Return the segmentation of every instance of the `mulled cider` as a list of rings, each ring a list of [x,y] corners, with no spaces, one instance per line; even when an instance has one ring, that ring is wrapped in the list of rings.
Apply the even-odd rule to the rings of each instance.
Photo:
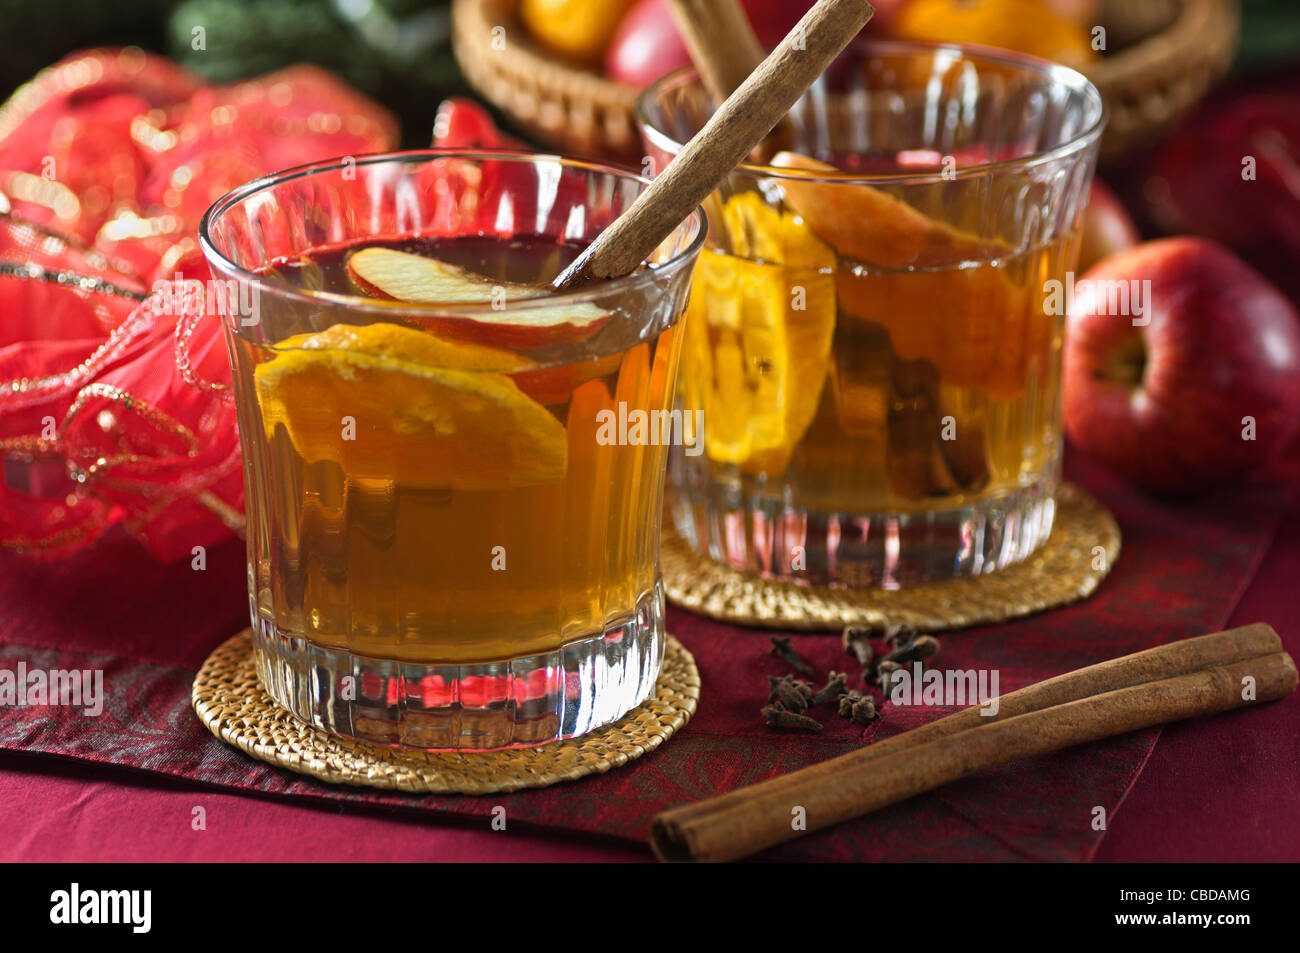
[[[1050,534],[1061,459],[1061,362],[1064,306],[1057,291],[1078,259],[1078,230],[1102,119],[1101,99],[1081,75],[1040,61],[925,44],[851,44],[788,116],[761,164],[741,165],[705,205],[711,226],[685,321],[679,401],[703,412],[705,454],[694,459],[673,451],[669,476],[670,506],[677,531],[699,551],[734,568],[800,584],[894,588],[996,570],[1030,555]],[[711,113],[712,104],[693,71],[682,71],[648,88],[639,105],[644,139],[655,162],[665,165]]]
[[[671,413],[679,349],[675,323],[682,310],[700,222],[684,228],[682,246],[634,275],[579,294],[551,295],[546,285],[588,242],[573,224],[583,197],[539,214],[537,187],[546,178],[520,157],[510,160],[509,190],[474,197],[476,223],[492,201],[492,230],[360,234],[302,247],[257,264],[261,317],[256,329],[228,323],[246,468],[251,610],[263,657],[262,676],[283,705],[342,734],[422,747],[487,748],[536,743],[577,734],[616,718],[645,697],[656,678],[663,648],[658,541],[667,440],[618,428],[617,420]],[[597,178],[607,202],[623,187],[613,175],[582,168],[572,175]],[[520,228],[502,224],[502,206],[519,214]],[[350,676],[356,680],[356,699],[344,697]]]

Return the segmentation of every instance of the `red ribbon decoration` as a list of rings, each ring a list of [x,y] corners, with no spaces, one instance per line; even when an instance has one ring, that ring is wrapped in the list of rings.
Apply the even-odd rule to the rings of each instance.
[[[385,110],[316,67],[298,66],[230,86],[213,87],[167,60],[131,48],[80,52],[41,72],[0,108],[0,538],[3,547],[47,559],[83,548],[118,523],[139,538],[154,557],[170,563],[221,541],[243,528],[243,487],[228,360],[218,320],[187,306],[177,315],[173,282],[210,278],[197,246],[198,221],[211,202],[249,179],[301,163],[395,148],[397,124]]]

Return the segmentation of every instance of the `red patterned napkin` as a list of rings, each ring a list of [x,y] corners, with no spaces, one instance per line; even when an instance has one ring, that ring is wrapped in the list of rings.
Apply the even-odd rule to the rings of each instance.
[[[0,446],[5,466],[0,488],[0,545],[30,555],[54,558],[81,549],[117,523],[140,538],[154,558],[172,562],[229,537],[242,522],[243,490],[234,408],[226,388],[230,373],[219,325],[194,313],[176,315],[161,297],[145,298],[173,281],[210,277],[197,247],[197,224],[209,204],[232,188],[271,171],[325,158],[379,151],[397,145],[396,123],[384,110],[316,67],[299,66],[231,86],[213,87],[167,60],[135,50],[101,49],[75,54],[39,74],[0,108]]]
[[[484,797],[419,796],[325,784],[253,760],[203,729],[189,704],[193,673],[216,644],[248,625],[244,552],[237,540],[209,551],[206,572],[151,562],[133,542],[117,535],[51,568],[0,553],[0,668],[103,670],[105,709],[92,718],[69,706],[0,707],[0,748],[122,766],[234,790],[406,811],[428,818],[470,818],[485,825],[495,807],[505,806],[513,830],[525,827],[645,840],[652,816],[668,807],[731,790],[849,751],[947,713],[947,708],[885,706],[882,719],[866,731],[832,715],[822,735],[786,734],[763,727],[758,712],[767,695],[766,675],[787,671],[767,650],[768,632],[721,624],[670,608],[667,627],[695,654],[702,681],[700,709],[687,727],[662,747],[621,769],[550,788]],[[1111,575],[1087,602],[1006,625],[980,627],[941,636],[943,667],[999,670],[1003,693],[1046,677],[1174,639],[1222,628],[1300,485],[1300,457],[1270,483],[1188,505],[1157,504],[1118,483],[1074,454],[1066,471],[1110,506],[1125,532],[1123,553]],[[787,860],[1081,860],[1091,857],[1106,833],[1093,825],[1098,806],[1112,817],[1141,770],[1160,732],[1151,729],[993,769],[855,821],[802,837],[766,855]],[[1231,713],[1215,719],[1255,738],[1289,737],[1299,697],[1256,710]],[[846,669],[856,683],[859,670],[832,634],[793,635],[796,648],[821,671]],[[1206,751],[1188,785],[1241,782],[1234,751]]]

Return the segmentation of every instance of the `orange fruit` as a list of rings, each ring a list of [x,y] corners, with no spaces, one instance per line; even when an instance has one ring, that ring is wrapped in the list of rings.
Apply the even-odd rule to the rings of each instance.
[[[1089,32],[1079,19],[1070,18],[1066,11],[1075,6],[1075,17],[1087,17],[1087,12],[1081,4],[1050,3],[1045,0],[910,0],[894,23],[893,32],[897,38],[941,42],[964,42],[1007,49],[1078,67],[1086,65],[1097,56],[1091,45]]]
[[[770,207],[757,192],[734,195],[722,206],[722,229],[733,255],[706,249],[697,267],[692,294],[683,326],[684,344],[681,373],[684,410],[702,409],[706,453],[714,462],[734,464],[747,473],[781,474],[786,468],[793,450],[813,420],[826,378],[835,320],[834,252],[793,215]]]
[[[521,0],[519,14],[521,20],[535,40],[551,51],[589,65],[599,64],[609,42],[623,17],[633,4],[635,0]]]
[[[423,332],[393,324],[380,323],[365,326],[335,325],[324,331],[293,336],[277,346],[275,356],[255,368],[254,382],[266,432],[283,425],[296,449],[309,462],[333,461],[351,477],[390,480],[400,485],[468,490],[489,490],[562,481],[567,461],[564,425],[502,372],[519,367],[523,359],[511,353],[475,345],[445,341]]]

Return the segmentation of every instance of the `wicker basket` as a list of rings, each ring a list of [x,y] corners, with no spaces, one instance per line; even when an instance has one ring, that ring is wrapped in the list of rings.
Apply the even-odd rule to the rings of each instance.
[[[1108,45],[1118,49],[1092,68],[1090,76],[1104,94],[1111,114],[1101,150],[1105,161],[1157,140],[1190,110],[1229,67],[1236,48],[1241,16],[1234,0],[1102,0],[1100,21],[1106,26]],[[532,46],[514,16],[515,0],[453,0],[453,41],[456,55],[470,84],[539,140],[570,153],[637,162],[643,151],[633,116],[638,90],[564,63]],[[505,40],[505,50],[492,48],[494,36]]]
[[[517,0],[454,0],[452,14],[454,51],[468,82],[492,103],[543,142],[581,156],[637,161],[643,152],[633,113],[639,90],[561,62],[530,44],[526,31],[513,15]],[[494,40],[504,40],[505,49],[494,49]]]
[[[1236,51],[1240,28],[1240,12],[1236,0],[1147,0],[1107,0],[1102,4],[1103,18],[1114,43],[1136,40],[1091,70],[1089,76],[1102,93],[1109,110],[1109,122],[1101,148],[1102,161],[1115,159],[1126,153],[1157,141],[1182,119],[1228,70]]]

